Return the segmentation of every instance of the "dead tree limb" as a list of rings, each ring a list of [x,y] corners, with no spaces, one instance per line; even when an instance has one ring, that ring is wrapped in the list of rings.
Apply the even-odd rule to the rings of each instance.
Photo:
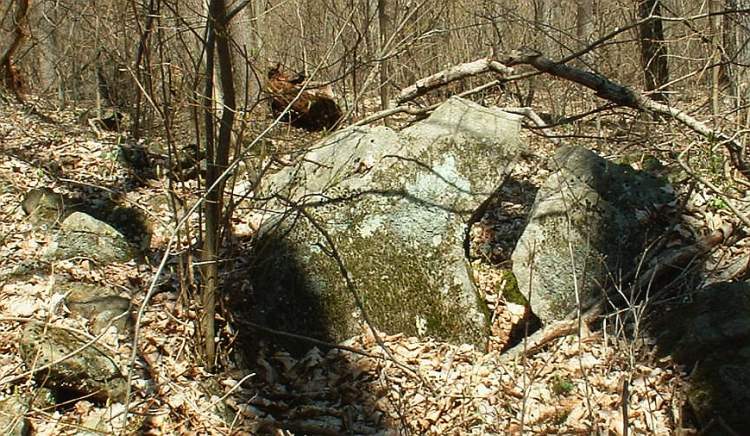
[[[539,71],[577,83],[595,91],[598,97],[611,101],[619,105],[662,115],[675,119],[692,130],[709,139],[721,141],[729,153],[732,165],[747,178],[750,178],[750,166],[747,161],[745,146],[734,136],[728,135],[718,130],[712,129],[702,122],[680,109],[656,101],[623,85],[614,82],[601,75],[585,71],[563,64],[558,63],[546,58],[538,51],[526,48],[513,51],[506,59],[500,61],[510,67],[523,64],[530,65]]]
[[[475,61],[454,66],[422,79],[401,91],[395,102],[400,105],[405,102],[425,94],[432,90],[468,76],[472,76],[487,72],[495,72],[504,75],[509,75],[513,73],[513,69],[501,63],[488,58],[484,58]]]
[[[433,111],[443,103],[437,103],[430,106],[421,108],[407,105],[402,105],[380,111],[364,118],[352,124],[354,126],[369,124],[380,119],[401,113],[406,113],[413,116],[422,116]],[[502,83],[502,80],[494,80],[456,95],[459,97],[465,97],[480,92],[498,85]]]

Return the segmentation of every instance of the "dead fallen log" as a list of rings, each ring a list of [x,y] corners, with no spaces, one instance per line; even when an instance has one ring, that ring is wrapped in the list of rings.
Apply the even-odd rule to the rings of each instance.
[[[451,82],[467,77],[489,72],[495,72],[504,75],[509,75],[513,73],[513,69],[501,63],[488,58],[484,58],[475,61],[454,66],[425,78],[419,80],[415,83],[401,91],[396,100],[399,105],[405,102],[425,94],[432,90],[443,86]]]
[[[286,111],[285,120],[295,126],[310,130],[333,129],[340,121],[342,117],[342,112],[334,100],[330,85],[323,85],[319,83],[307,81],[304,75],[299,74],[292,76],[285,74],[278,65],[269,70],[265,89],[271,98],[270,105],[273,116],[277,117]]]
[[[750,178],[750,165],[747,161],[745,147],[736,137],[728,135],[718,130],[712,129],[702,122],[680,109],[656,101],[623,85],[614,82],[601,75],[575,68],[565,64],[557,63],[545,57],[538,51],[528,48],[523,48],[513,51],[508,57],[499,62],[509,67],[523,64],[530,65],[539,71],[577,83],[595,91],[597,96],[620,105],[661,115],[674,119],[706,138],[717,139],[724,144],[729,153],[732,165],[747,178]]]

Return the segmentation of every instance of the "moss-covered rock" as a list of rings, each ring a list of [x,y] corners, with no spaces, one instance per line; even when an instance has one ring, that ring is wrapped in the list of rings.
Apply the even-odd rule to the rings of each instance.
[[[253,317],[270,327],[337,341],[361,332],[360,323],[365,315],[378,329],[485,346],[489,330],[487,309],[478,297],[464,254],[463,243],[471,215],[502,182],[520,149],[518,135],[520,126],[518,118],[496,109],[489,109],[455,97],[436,110],[429,118],[399,133],[385,127],[345,129],[333,135],[306,155],[302,163],[265,179],[261,195],[284,199],[270,204],[255,253],[256,263],[251,274],[258,310]],[[343,278],[342,269],[348,272],[349,283]]]
[[[121,233],[108,224],[82,212],[74,212],[62,222],[60,232],[56,235],[54,243],[50,246],[45,255],[50,258],[57,259],[65,259],[75,257],[83,257],[90,258],[103,263],[118,262],[125,262],[134,258],[136,250]]]
[[[51,363],[49,368],[37,370],[35,374],[37,380],[54,391],[56,397],[76,398],[80,396],[86,396],[92,400],[102,402],[110,401],[123,402],[126,390],[126,380],[110,355],[105,351],[93,344],[86,346],[88,342],[67,330],[32,322],[22,332],[19,341],[21,355],[29,369],[43,368]]]

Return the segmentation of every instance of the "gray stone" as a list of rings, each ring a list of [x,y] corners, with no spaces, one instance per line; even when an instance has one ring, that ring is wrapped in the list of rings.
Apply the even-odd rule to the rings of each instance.
[[[697,293],[691,302],[676,305],[650,323],[650,330],[657,340],[660,355],[671,354],[676,362],[686,367],[691,373],[687,395],[688,401],[701,425],[707,425],[718,416],[739,434],[750,427],[750,282],[722,283],[710,286]],[[725,429],[714,425],[701,434],[724,435]]]
[[[124,236],[107,223],[98,220],[82,212],[74,212],[63,221],[60,232],[56,236],[54,242],[45,254],[48,258],[59,259],[65,259],[75,257],[83,257],[90,258],[103,263],[118,262],[126,262],[134,257],[135,251]]]
[[[674,201],[673,190],[664,182],[646,173],[636,171],[627,165],[614,164],[581,147],[561,147],[551,161],[555,171],[538,192],[530,213],[528,223],[512,254],[513,272],[518,281],[519,289],[524,295],[531,295],[530,304],[534,313],[544,322],[562,319],[576,308],[576,287],[582,306],[586,307],[600,296],[602,288],[632,271],[649,242],[660,235],[664,230],[667,220],[653,219],[652,211],[661,209]]]
[[[125,332],[131,322],[129,314],[130,304],[130,299],[120,296],[119,292],[110,288],[79,282],[64,282],[59,285],[60,292],[67,295],[65,301],[72,314],[91,320],[92,332],[99,333],[111,323],[121,332]]]
[[[376,327],[387,332],[432,337],[484,346],[488,333],[487,309],[477,296],[463,248],[469,218],[506,177],[519,150],[519,117],[453,97],[426,119],[399,133],[385,127],[356,127],[337,132],[312,149],[299,164],[264,179],[261,195],[277,198],[270,203],[256,251],[257,264],[249,274],[256,291],[256,321],[273,328],[338,341],[361,332],[359,304]],[[348,288],[336,256],[340,260],[356,290],[356,297]]]
[[[29,423],[25,415],[29,408],[28,403],[16,393],[0,400],[0,434],[11,436],[24,436],[30,434],[30,428]]]
[[[36,371],[35,376],[37,380],[57,393],[79,396],[87,396],[90,400],[102,402],[109,400],[116,402],[123,402],[126,391],[126,381],[110,354],[95,345],[91,344],[72,356],[46,369]],[[28,368],[38,368],[56,361],[84,346],[88,342],[67,330],[31,322],[23,329],[19,342],[21,355]]]
[[[24,212],[28,215],[31,222],[38,225],[51,225],[56,224],[61,221],[65,214],[65,202],[63,196],[49,188],[44,187],[32,189],[26,193],[21,205]]]

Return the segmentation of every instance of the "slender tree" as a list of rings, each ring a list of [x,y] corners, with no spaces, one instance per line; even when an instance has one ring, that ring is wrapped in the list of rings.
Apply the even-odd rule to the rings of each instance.
[[[218,265],[223,204],[223,192],[226,178],[222,176],[223,171],[227,168],[231,143],[231,135],[235,114],[235,93],[225,0],[211,0],[207,22],[206,57],[205,105],[204,109],[207,167],[206,171],[205,228],[202,256],[204,267],[203,310],[201,322],[205,351],[205,362],[208,369],[213,369],[216,356],[215,340],[215,313],[216,295],[219,282]],[[220,100],[221,112],[218,135],[215,139],[214,112],[214,81],[215,63],[218,59],[221,94]]]
[[[669,80],[667,49],[664,43],[664,34],[662,21],[659,17],[661,13],[661,0],[640,0],[638,4],[638,18],[643,20],[639,27],[640,38],[641,64],[645,79],[645,90],[653,92],[652,96],[656,101],[666,102],[665,87]]]

